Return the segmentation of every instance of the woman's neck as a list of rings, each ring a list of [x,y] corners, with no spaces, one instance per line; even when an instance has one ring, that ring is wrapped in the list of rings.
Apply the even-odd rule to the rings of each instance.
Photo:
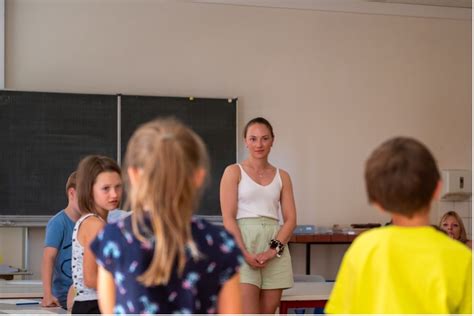
[[[257,159],[250,157],[243,163],[245,164],[251,168],[255,170],[263,170],[269,167],[270,165],[267,159]]]

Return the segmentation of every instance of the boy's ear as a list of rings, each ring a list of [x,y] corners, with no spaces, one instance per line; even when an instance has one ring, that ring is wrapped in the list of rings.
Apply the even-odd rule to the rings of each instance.
[[[442,182],[443,181],[439,180],[436,186],[435,190],[433,194],[433,198],[431,199],[435,200],[439,200],[441,196],[442,188]]]
[[[68,198],[69,200],[73,200],[75,198],[76,194],[76,189],[72,187],[70,187],[67,192],[68,194]]]

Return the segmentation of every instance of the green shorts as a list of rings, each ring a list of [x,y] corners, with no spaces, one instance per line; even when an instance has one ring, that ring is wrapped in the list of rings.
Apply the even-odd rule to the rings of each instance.
[[[240,269],[240,282],[254,285],[262,289],[285,289],[293,286],[293,273],[292,269],[291,258],[288,247],[285,247],[282,256],[271,259],[263,269],[256,269],[251,267],[245,262]],[[237,222],[241,232],[244,244],[249,252],[256,254],[265,251],[270,248],[268,244],[271,239],[275,238],[280,228],[278,221],[274,219],[265,217],[259,217],[257,218],[246,218],[238,219]]]

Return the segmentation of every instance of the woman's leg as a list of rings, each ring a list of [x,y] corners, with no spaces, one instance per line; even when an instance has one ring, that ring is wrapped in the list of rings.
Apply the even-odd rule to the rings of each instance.
[[[244,283],[240,283],[241,290],[241,294],[243,306],[243,314],[256,314],[260,313],[260,288],[252,284]]]
[[[282,293],[282,289],[272,289],[270,290],[261,290],[260,295],[260,313],[267,314],[274,314],[277,308],[280,304],[281,297]],[[245,305],[245,300],[244,303]]]

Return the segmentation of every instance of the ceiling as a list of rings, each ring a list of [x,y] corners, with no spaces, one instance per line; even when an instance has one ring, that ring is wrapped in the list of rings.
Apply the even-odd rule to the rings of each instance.
[[[209,3],[225,5],[254,6],[259,7],[280,8],[306,10],[331,11],[372,14],[426,17],[468,20],[472,20],[471,16],[472,0],[191,0],[191,2],[198,3]]]

